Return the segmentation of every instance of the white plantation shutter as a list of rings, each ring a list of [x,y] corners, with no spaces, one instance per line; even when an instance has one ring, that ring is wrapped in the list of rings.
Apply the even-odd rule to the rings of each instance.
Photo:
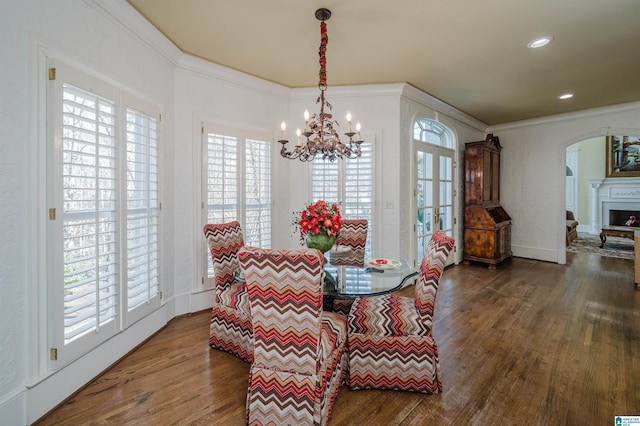
[[[83,355],[159,306],[160,285],[158,132],[156,120],[148,112],[157,109],[100,80],[51,59],[56,69],[56,79],[48,80],[47,101],[47,202],[49,210],[47,225],[47,306],[50,311],[48,345],[57,352],[50,365],[57,368]],[[146,106],[136,109],[130,104]]]
[[[238,220],[238,189],[239,185],[238,166],[238,138],[210,133],[207,136],[207,223],[220,223]]]
[[[316,157],[312,163],[312,201],[323,200],[329,203],[335,203],[339,202],[341,193],[339,189],[341,184],[339,176],[339,165],[341,160],[337,160],[333,162]]]
[[[238,143],[237,138],[213,133],[207,133],[206,146],[207,153],[206,184],[206,197],[207,201],[206,218],[206,223],[224,223],[238,219]],[[207,249],[207,278],[211,280],[214,276],[213,266],[210,255]]]
[[[368,219],[371,226],[372,215],[373,195],[373,163],[372,148],[371,144],[361,144],[362,154],[360,158],[345,160],[344,197],[344,217],[350,219]]]
[[[339,160],[332,162],[318,158],[314,159],[312,163],[312,201],[323,199],[328,202],[340,202],[343,219],[367,219],[369,223],[367,241],[365,249],[365,258],[370,257],[373,201],[373,151],[371,143],[361,145],[362,154],[360,158]],[[366,274],[362,275],[356,270],[349,269],[349,277],[341,277],[341,282],[347,282],[346,292],[362,291],[363,288],[370,287],[370,279]],[[335,277],[339,269],[327,263],[326,271]]]
[[[245,244],[257,247],[271,247],[271,147],[269,141],[247,139],[245,145],[245,198],[244,221],[245,225],[243,229]]]
[[[159,220],[157,126],[155,118],[127,107],[126,118],[126,137],[127,141],[126,160],[127,216],[126,227],[127,259],[127,305],[128,311],[150,302],[159,294],[159,234],[158,224]]]
[[[212,125],[203,125],[204,173],[205,179],[203,196],[206,201],[206,211],[203,217],[204,223],[222,223],[236,220],[241,223],[245,244],[258,247],[269,248],[271,243],[272,198],[271,193],[271,155],[272,145],[264,138],[248,138],[243,131],[236,129],[227,129],[223,131]],[[203,238],[207,268],[203,281],[204,287],[212,287],[214,272],[207,245]]]
[[[112,323],[112,333],[115,329],[114,320],[117,314],[118,292],[118,263],[116,197],[115,107],[114,102],[65,83],[62,90],[62,216],[63,277],[63,326],[64,344],[68,344],[88,333],[98,331],[108,323]]]
[[[343,219],[367,219],[369,223],[367,241],[365,252],[366,257],[370,255],[373,213],[373,187],[374,183],[373,174],[373,148],[371,143],[366,143],[361,145],[362,154],[359,158],[339,160],[333,162],[319,158],[314,159],[312,163],[312,202],[322,199],[328,202],[339,202]]]

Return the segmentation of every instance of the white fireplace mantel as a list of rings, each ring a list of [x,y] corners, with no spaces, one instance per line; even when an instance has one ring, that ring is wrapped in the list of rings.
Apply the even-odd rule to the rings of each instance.
[[[590,234],[596,235],[600,233],[602,227],[609,224],[609,210],[640,210],[640,178],[632,178],[627,177],[623,178],[589,179],[590,191],[589,197],[590,215]]]

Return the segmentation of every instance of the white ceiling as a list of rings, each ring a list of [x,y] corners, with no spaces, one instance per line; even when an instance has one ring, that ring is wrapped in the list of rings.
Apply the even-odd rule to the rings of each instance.
[[[640,100],[640,0],[363,0],[126,0],[184,52],[289,87],[315,87],[318,82],[319,23],[314,15],[316,9],[324,6],[333,12],[328,22],[327,73],[329,92],[330,86],[406,82],[490,125]],[[543,34],[556,37],[550,45],[539,49],[526,49],[527,42]],[[573,99],[561,101],[556,97],[565,92],[575,92]]]

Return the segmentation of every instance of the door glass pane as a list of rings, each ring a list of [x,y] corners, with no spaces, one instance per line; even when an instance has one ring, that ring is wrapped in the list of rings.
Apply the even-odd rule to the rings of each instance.
[[[439,188],[439,210],[440,214],[439,229],[444,230],[448,235],[452,236],[453,198],[453,183],[452,179],[453,175],[453,164],[452,157],[448,156],[447,157],[443,151],[439,157],[439,162],[440,168],[439,173],[440,177]]]
[[[417,160],[417,180],[416,184],[417,192],[417,221],[416,225],[417,243],[417,253],[418,259],[422,259],[426,245],[432,232],[433,208],[433,154],[422,151],[418,151],[416,156]]]
[[[440,156],[440,181],[451,181],[453,173],[452,168],[452,157]]]

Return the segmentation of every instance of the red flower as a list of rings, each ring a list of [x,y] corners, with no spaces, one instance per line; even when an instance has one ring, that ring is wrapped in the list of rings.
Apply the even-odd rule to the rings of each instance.
[[[299,218],[295,223],[300,227],[300,238],[302,242],[306,233],[310,232],[317,234],[324,232],[330,236],[334,236],[341,229],[342,219],[339,208],[337,203],[333,203],[329,205],[323,200],[319,200],[314,203],[310,204],[300,213]]]

